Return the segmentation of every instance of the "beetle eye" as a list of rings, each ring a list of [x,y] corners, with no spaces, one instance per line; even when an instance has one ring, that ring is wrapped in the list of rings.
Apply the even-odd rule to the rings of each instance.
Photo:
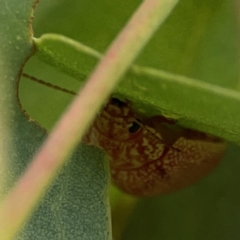
[[[134,121],[135,122],[133,122],[131,127],[128,128],[130,129],[128,129],[130,133],[134,133],[138,131],[140,128],[141,127],[140,124]]]
[[[111,98],[111,99],[110,103],[119,107],[120,108],[121,108],[127,104],[122,101],[116,98]]]

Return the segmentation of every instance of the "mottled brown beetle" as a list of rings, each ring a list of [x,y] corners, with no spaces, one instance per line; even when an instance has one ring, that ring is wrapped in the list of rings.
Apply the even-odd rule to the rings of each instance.
[[[141,121],[137,118],[134,112],[128,104],[116,98],[112,98],[98,116],[85,137],[84,142],[104,149],[108,155],[110,160],[110,168],[112,180],[119,188],[128,193],[137,196],[152,196],[167,193],[178,190],[195,182],[200,179],[214,168],[218,163],[226,147],[226,143],[220,139],[201,132],[182,128],[175,126],[174,122],[163,117],[157,116]]]

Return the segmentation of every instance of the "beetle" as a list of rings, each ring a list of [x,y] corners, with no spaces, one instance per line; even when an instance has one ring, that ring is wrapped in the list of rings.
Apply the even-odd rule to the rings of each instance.
[[[173,192],[192,184],[199,180],[217,166],[223,154],[227,144],[221,139],[202,132],[178,126],[174,120],[157,115],[149,118],[139,117],[129,103],[129,101],[123,101],[117,98],[112,97],[98,115],[86,134],[83,139],[83,143],[98,147],[104,150],[107,154],[109,159],[112,182],[123,191],[129,194],[141,197],[153,196]],[[30,76],[31,79],[36,81],[36,78]],[[64,93],[69,90],[63,89]],[[28,78],[28,74],[23,75]],[[58,86],[57,90],[62,90]],[[44,81],[40,80],[43,85]]]
[[[226,147],[225,141],[205,133],[175,126],[175,122],[161,116],[156,116],[141,121],[135,112],[127,103],[115,98],[111,98],[96,119],[84,138],[85,143],[99,147],[105,150],[109,157],[112,180],[119,188],[127,193],[140,197],[151,196],[168,193],[175,191],[192,184],[207,174],[217,165],[223,154]]]

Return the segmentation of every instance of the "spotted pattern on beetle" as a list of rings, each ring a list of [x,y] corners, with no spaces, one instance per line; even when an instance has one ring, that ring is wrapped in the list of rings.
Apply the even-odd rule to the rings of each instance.
[[[201,132],[182,128],[177,126],[172,122],[159,116],[147,120],[148,124],[139,120],[131,107],[126,103],[115,98],[112,98],[98,116],[93,124],[84,138],[85,143],[99,147],[105,150],[109,157],[112,180],[120,189],[130,194],[138,196],[152,196],[167,193],[178,190],[191,184],[200,179],[214,168],[218,163],[226,147],[226,143],[220,139]]]

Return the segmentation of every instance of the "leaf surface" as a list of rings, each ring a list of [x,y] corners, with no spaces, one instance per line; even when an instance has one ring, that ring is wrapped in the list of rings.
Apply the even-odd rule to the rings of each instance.
[[[195,129],[215,135],[231,141],[240,142],[240,113],[239,108],[240,100],[240,96],[239,92],[209,83],[164,71],[147,67],[134,65],[116,89],[115,94],[121,98],[128,99],[134,103],[133,106],[137,111],[146,116],[159,115],[165,115],[176,120],[182,126]],[[98,52],[82,44],[60,35],[51,34],[47,34],[35,40],[36,46],[38,51],[37,56],[67,74],[78,80],[83,82],[90,73],[97,61],[102,56]]]
[[[40,205],[22,231],[15,239],[57,239],[108,239],[111,235],[109,228],[109,210],[107,193],[108,181],[108,169],[107,164],[103,159],[103,153],[92,147],[80,146],[78,150],[73,154],[72,158],[62,170],[52,185],[50,190],[46,190],[46,194]],[[0,0],[0,33],[1,31],[0,43],[1,47],[0,51],[1,59],[0,63],[1,81],[0,95],[1,109],[1,122],[0,126],[1,136],[1,166],[0,175],[5,177],[1,179],[1,191],[3,196],[17,180],[20,175],[25,169],[33,155],[47,136],[46,131],[37,124],[29,119],[21,109],[18,97],[18,83],[23,65],[27,59],[34,51],[31,32],[31,18],[35,2],[32,0],[24,0],[20,2],[15,0],[6,1]]]

